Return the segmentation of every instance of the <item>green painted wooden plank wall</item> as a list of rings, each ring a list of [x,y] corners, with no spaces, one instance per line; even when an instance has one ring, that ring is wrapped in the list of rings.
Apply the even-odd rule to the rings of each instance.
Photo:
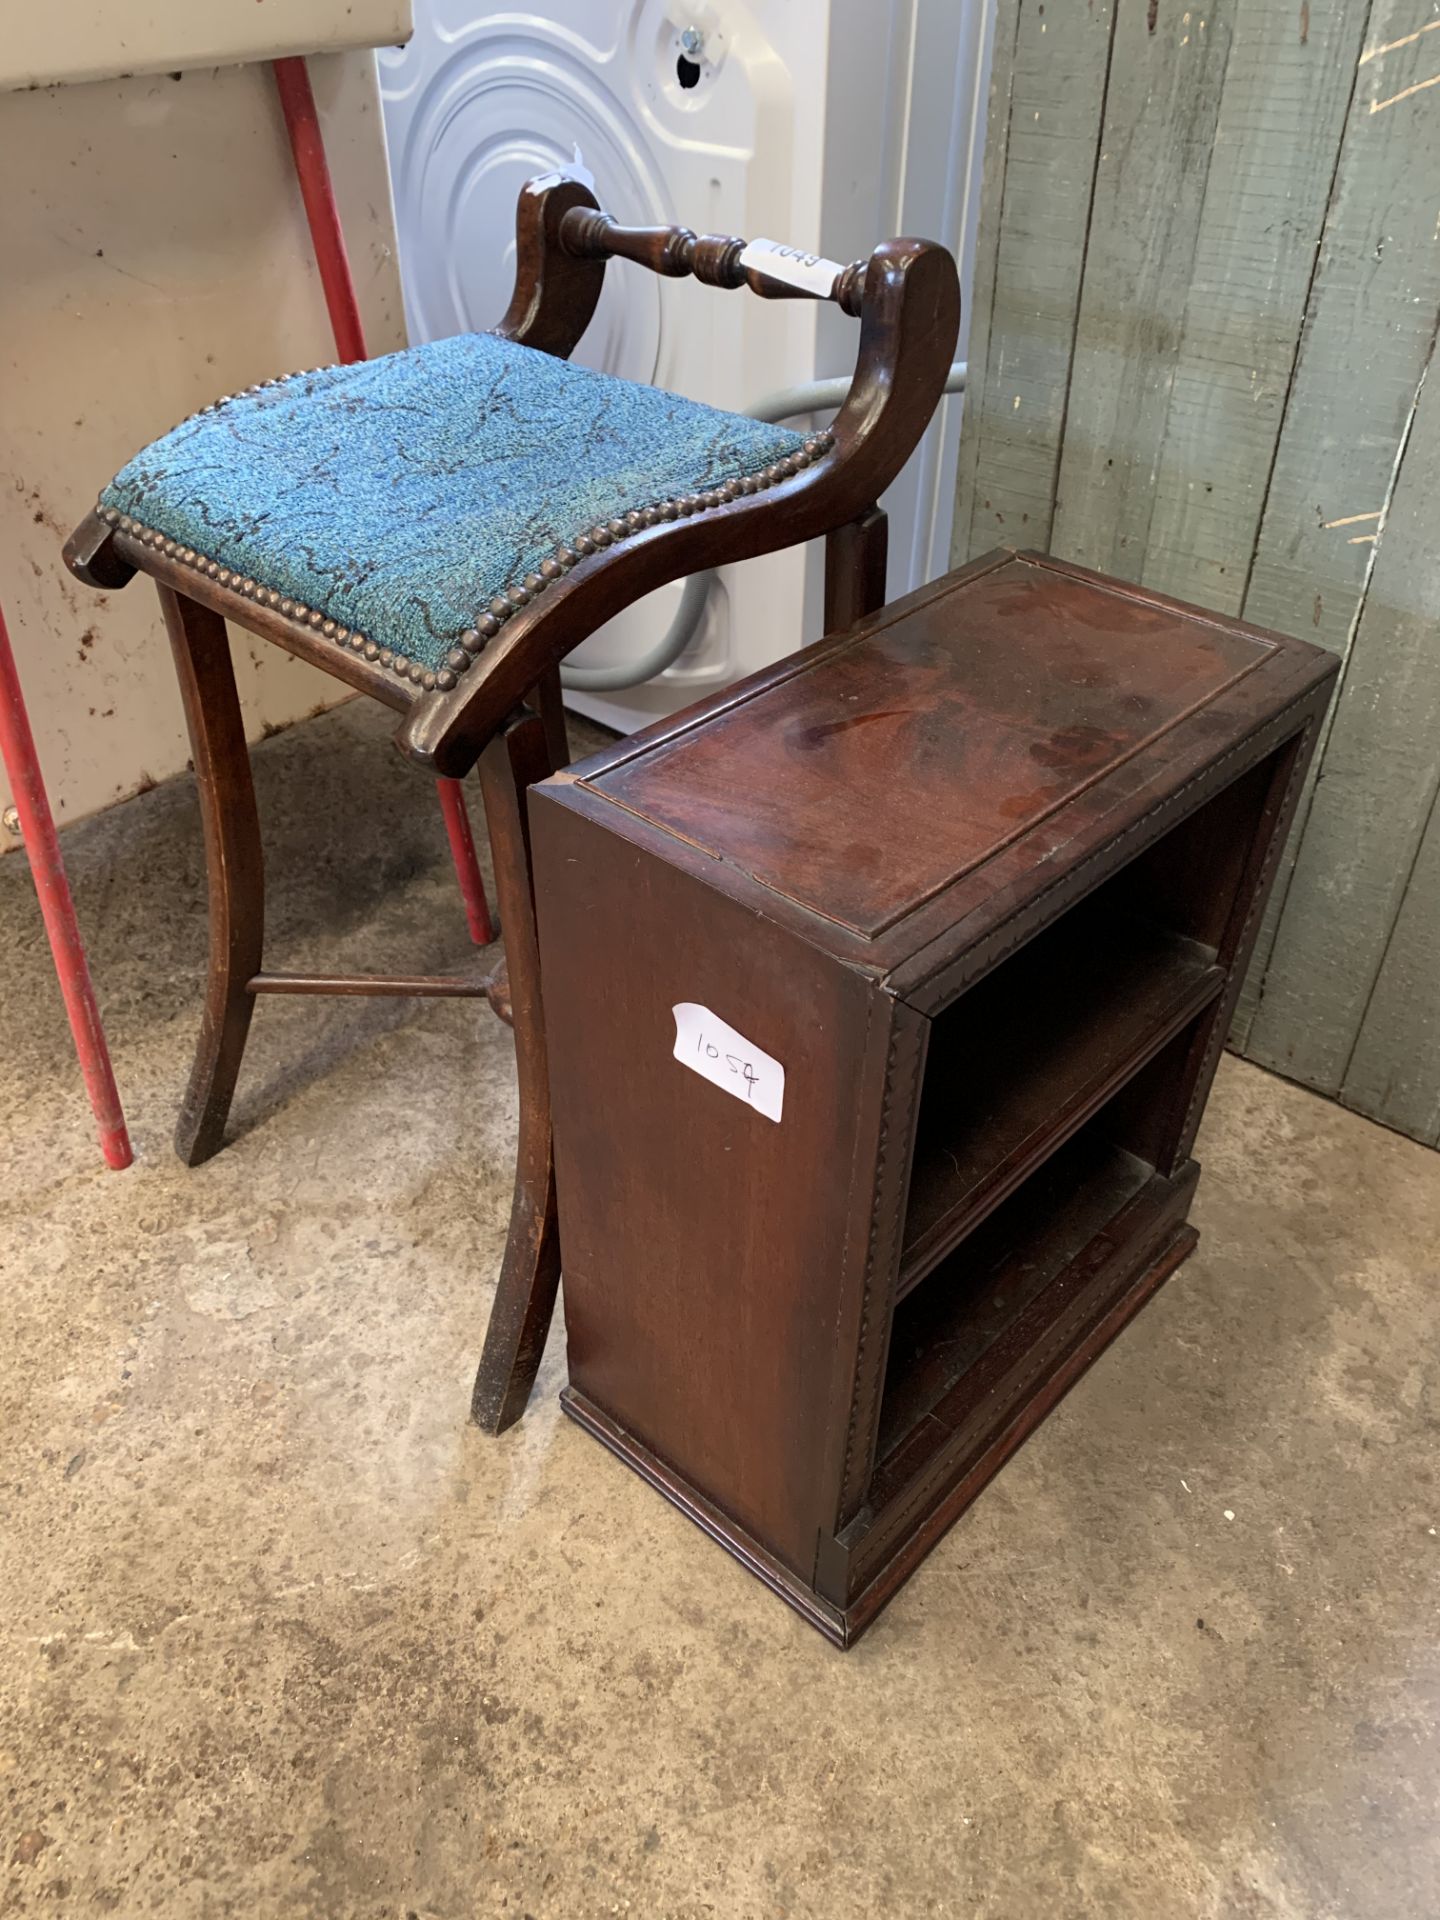
[[[1430,1143],[1440,1144],[1440,378],[1432,366],[1440,308],[1440,7],[1429,0],[1097,0],[1091,5],[999,0],[954,543],[956,563],[998,544],[1033,545],[1215,608],[1311,638],[1344,657],[1341,683],[1236,1024],[1234,1043],[1252,1057]]]

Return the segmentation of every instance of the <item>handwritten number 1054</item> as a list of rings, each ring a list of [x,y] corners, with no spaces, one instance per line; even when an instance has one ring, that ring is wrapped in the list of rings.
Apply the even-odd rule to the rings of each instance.
[[[712,1060],[724,1059],[730,1072],[743,1080],[746,1085],[746,1099],[752,1098],[754,1087],[759,1078],[752,1062],[745,1058],[731,1053],[723,1053],[701,1033],[697,1037],[697,1052]]]

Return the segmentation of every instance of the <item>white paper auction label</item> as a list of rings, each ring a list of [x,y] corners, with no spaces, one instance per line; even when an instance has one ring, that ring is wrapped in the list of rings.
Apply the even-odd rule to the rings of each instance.
[[[671,1008],[676,1022],[675,1059],[777,1124],[781,1120],[785,1075],[783,1066],[708,1009],[696,1003],[680,1003]]]
[[[756,269],[770,278],[802,289],[820,297],[828,297],[838,275],[844,270],[841,264],[806,252],[801,249],[768,239],[758,239],[748,242],[738,258],[741,266]]]

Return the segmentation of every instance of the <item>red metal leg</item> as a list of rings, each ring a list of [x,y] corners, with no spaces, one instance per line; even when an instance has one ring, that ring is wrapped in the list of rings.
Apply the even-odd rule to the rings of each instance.
[[[3,612],[0,608],[0,744],[79,1061],[107,1163],[116,1170],[130,1166],[133,1156],[88,967]]]
[[[339,359],[347,364],[367,357],[363,329],[306,62],[299,56],[276,59],[272,65]],[[457,877],[473,940],[488,945],[494,934],[462,789],[454,782],[442,781],[437,784]]]
[[[456,873],[464,902],[470,934],[476,945],[487,946],[495,939],[495,931],[477,859],[470,821],[461,784],[456,780],[442,779],[436,783],[448,835]]]

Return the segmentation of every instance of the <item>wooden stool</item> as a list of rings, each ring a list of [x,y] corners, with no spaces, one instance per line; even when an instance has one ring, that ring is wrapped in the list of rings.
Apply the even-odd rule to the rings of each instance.
[[[521,1110],[519,1155],[509,1238],[474,1395],[475,1419],[497,1433],[521,1415],[539,1364],[560,1274],[545,1038],[541,1013],[525,793],[568,759],[557,665],[613,614],[669,580],[826,535],[826,630],[842,629],[884,600],[885,522],[875,503],[913,450],[942,391],[958,332],[959,296],[953,259],[932,242],[894,239],[845,269],[760,242],[617,225],[580,181],[558,174],[531,182],[519,197],[517,286],[495,332],[446,340],[370,362],[293,374],[218,401],[139,454],[110,484],[65,547],[66,564],[88,585],[113,590],[142,570],[155,578],[177,665],[200,791],[211,901],[209,979],[201,1035],[176,1137],[180,1157],[195,1165],[219,1149],[258,993],[483,994],[516,1031]],[[506,974],[482,985],[462,979],[305,976],[263,969],[263,865],[248,759],[224,621],[269,639],[400,712],[399,750],[427,773],[461,778],[479,763],[506,946]],[[608,257],[766,297],[827,297],[861,322],[856,377],[832,429],[808,437],[565,364],[593,315]]]
[[[1031,554],[997,553],[888,607],[873,619],[555,777],[531,796],[566,1268],[567,1410],[837,1643],[850,1644],[989,1478],[1191,1249],[1196,1130],[1337,663],[1319,649]],[[629,945],[597,1018],[589,955]]]

